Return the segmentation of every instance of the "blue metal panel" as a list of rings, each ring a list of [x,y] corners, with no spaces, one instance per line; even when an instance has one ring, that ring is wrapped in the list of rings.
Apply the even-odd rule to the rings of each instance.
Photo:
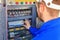
[[[36,6],[34,6],[36,5],[32,6],[32,27],[36,27],[36,12],[37,14],[36,10]]]

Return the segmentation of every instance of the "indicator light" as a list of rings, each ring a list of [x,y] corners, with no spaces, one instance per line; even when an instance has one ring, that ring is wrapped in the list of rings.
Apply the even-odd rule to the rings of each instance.
[[[20,3],[23,4],[23,2]]]
[[[17,1],[16,4],[19,4]]]

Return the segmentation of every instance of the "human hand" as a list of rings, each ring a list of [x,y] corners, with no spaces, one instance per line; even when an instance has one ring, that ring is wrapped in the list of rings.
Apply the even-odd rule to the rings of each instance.
[[[25,23],[24,27],[27,29],[31,28],[30,27],[30,23],[29,20],[25,20],[24,23]]]

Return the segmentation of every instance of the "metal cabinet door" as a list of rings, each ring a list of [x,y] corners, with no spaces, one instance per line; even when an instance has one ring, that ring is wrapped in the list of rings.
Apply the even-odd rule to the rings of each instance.
[[[1,3],[0,4],[0,40],[6,40],[5,36],[6,38],[6,14],[5,9]]]

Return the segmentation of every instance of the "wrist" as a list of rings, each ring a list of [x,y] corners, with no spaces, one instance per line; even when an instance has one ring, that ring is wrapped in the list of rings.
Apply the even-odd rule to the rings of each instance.
[[[27,29],[30,29],[31,26],[28,26]]]

